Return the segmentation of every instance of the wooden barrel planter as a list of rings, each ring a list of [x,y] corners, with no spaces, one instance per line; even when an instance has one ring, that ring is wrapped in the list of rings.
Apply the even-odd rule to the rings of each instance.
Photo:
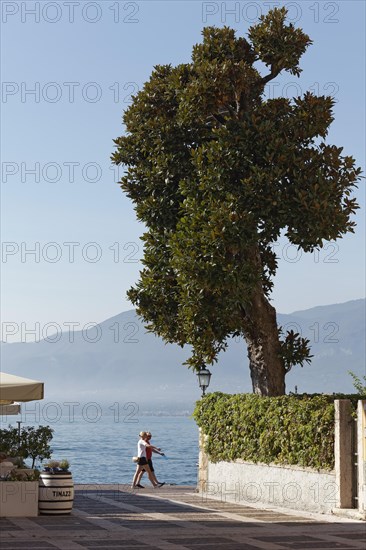
[[[43,472],[40,474],[39,485],[39,513],[42,515],[62,515],[69,514],[72,510],[74,498],[74,485],[71,472],[59,472],[55,473],[49,472]]]

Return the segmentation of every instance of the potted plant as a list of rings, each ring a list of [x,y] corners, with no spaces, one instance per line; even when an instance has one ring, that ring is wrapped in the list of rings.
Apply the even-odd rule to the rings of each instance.
[[[17,468],[15,465],[13,469],[0,478],[0,517],[34,517],[38,515],[38,499],[39,491],[38,487],[39,471],[32,469]]]
[[[0,429],[0,452],[6,456],[4,463],[13,463],[14,467],[0,475],[0,517],[33,517],[38,515],[39,477],[39,471],[34,469],[35,461],[50,457],[51,451],[49,444],[52,438],[53,430],[48,426],[42,426],[38,428],[26,427],[19,431],[10,425],[7,429]],[[27,468],[23,461],[28,458],[32,459],[31,467]]]
[[[72,511],[74,496],[74,486],[71,472],[69,470],[70,463],[66,458],[60,461],[56,460],[49,460],[44,466],[44,471],[41,471],[39,485],[39,510],[42,515],[61,515],[68,514]]]

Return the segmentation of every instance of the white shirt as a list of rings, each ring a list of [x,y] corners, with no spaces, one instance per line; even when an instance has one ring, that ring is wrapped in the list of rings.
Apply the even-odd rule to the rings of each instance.
[[[138,457],[145,457],[146,459],[146,448],[147,442],[142,439],[141,438],[138,442],[137,450],[138,454]]]

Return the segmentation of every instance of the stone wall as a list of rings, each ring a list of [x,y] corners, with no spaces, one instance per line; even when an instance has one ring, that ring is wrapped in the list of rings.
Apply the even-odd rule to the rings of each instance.
[[[258,504],[313,512],[330,513],[336,505],[338,492],[337,488],[335,472],[316,471],[306,468],[291,466],[285,466],[257,464],[237,460],[233,462],[224,462],[212,463],[208,461],[206,471],[202,468],[200,473],[205,473],[205,479],[200,479],[200,488],[203,496],[218,498],[223,501],[234,501],[245,505]]]
[[[356,491],[357,481],[353,472],[355,457],[351,442],[351,432],[354,421],[349,400],[335,400],[335,470],[330,472],[295,466],[258,464],[241,461],[211,463],[204,451],[205,435],[200,431],[199,479],[198,486],[201,495],[226,501],[232,501],[247,505],[256,504],[270,507],[275,506],[297,510],[325,513],[339,513],[339,515],[358,512],[363,519],[366,508],[366,402],[359,401],[358,414],[358,486]]]

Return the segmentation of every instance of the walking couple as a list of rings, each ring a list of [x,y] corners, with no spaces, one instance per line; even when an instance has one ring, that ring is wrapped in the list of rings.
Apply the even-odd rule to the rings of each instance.
[[[137,465],[132,484],[132,488],[145,488],[140,483],[142,477],[145,471],[146,472],[154,488],[162,487],[165,483],[160,483],[155,476],[152,460],[152,452],[165,456],[161,449],[151,445],[150,441],[152,436],[150,432],[141,431],[139,435],[140,439],[139,439],[137,448],[138,450],[138,455]]]

